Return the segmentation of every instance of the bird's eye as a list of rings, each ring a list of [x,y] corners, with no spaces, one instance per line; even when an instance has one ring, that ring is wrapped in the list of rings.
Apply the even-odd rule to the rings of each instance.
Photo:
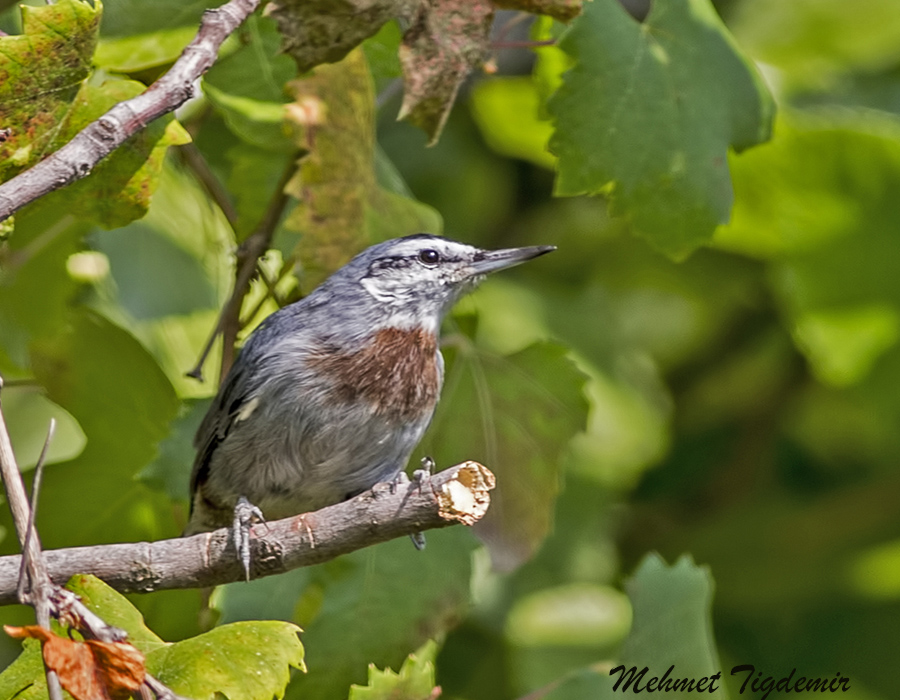
[[[430,265],[437,264],[440,260],[440,255],[435,249],[424,249],[419,252],[418,258],[422,263]]]

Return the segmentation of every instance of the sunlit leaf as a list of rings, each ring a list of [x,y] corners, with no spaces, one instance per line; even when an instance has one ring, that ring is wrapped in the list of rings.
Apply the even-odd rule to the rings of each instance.
[[[153,122],[130,138],[112,154],[96,165],[88,176],[48,196],[48,200],[67,208],[75,215],[98,223],[105,228],[119,227],[145,215],[162,169],[163,158],[169,146],[186,143],[191,140],[186,131],[168,114]],[[117,103],[143,93],[146,87],[137,81],[121,80],[108,80],[100,86],[85,84],[74,100],[66,120],[57,132],[53,144],[53,149],[60,147],[70,140],[85,126],[100,116]]]
[[[293,668],[304,670],[304,649],[299,638],[300,629],[291,623],[274,621],[247,621],[221,626],[203,634],[156,650],[147,654],[147,670],[176,693],[197,700],[213,700],[220,694],[232,700],[268,700],[282,698]]]
[[[56,138],[59,125],[65,121],[83,81],[90,72],[91,60],[97,41],[102,8],[99,2],[94,6],[82,0],[61,0],[55,4],[43,6],[22,6],[23,35],[0,36],[0,123],[11,131],[0,144],[0,182],[8,179],[46,155]]]
[[[388,668],[381,670],[370,664],[368,682],[366,686],[351,686],[348,700],[430,700],[436,697],[434,660],[439,646],[433,641],[429,641],[418,651],[409,655],[397,673]]]
[[[553,131],[551,122],[539,119],[540,102],[535,84],[528,78],[501,78],[480,83],[473,92],[472,99],[473,114],[488,142],[496,151],[511,157],[521,158],[547,168],[555,168],[556,159],[546,148]]]

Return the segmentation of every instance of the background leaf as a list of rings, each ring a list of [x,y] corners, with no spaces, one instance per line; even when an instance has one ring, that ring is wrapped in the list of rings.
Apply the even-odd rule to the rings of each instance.
[[[609,193],[615,211],[629,218],[636,230],[660,250],[681,257],[710,239],[716,226],[727,221],[733,198],[726,155],[730,146],[740,151],[768,138],[773,111],[772,101],[752,66],[741,56],[707,0],[680,0],[654,3],[644,25],[633,20],[615,0],[590,2],[559,45],[576,61],[548,106],[556,124],[549,148],[560,159],[555,191],[561,195]]]
[[[566,357],[563,349],[546,344],[532,346],[514,355],[500,358],[483,353],[462,339],[460,349],[448,357],[448,370],[434,429],[425,440],[426,448],[439,464],[454,464],[467,458],[476,458],[490,466],[498,481],[488,514],[474,528],[489,546],[495,568],[508,572],[531,556],[549,531],[554,500],[559,488],[559,455],[571,437],[583,427],[585,407],[582,395],[583,378]]]

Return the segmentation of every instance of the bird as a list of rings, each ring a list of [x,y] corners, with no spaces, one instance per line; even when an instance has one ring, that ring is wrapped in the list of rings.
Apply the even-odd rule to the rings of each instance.
[[[378,243],[362,251],[305,297],[272,313],[250,334],[221,385],[194,437],[196,452],[190,482],[190,515],[184,536],[230,527],[247,580],[250,576],[250,526],[254,521],[274,520],[309,512],[352,498],[379,483],[395,480],[403,471],[431,421],[439,399],[445,368],[438,341],[441,322],[456,302],[489,274],[527,261],[556,249],[550,245],[488,250],[437,235],[419,233]]]

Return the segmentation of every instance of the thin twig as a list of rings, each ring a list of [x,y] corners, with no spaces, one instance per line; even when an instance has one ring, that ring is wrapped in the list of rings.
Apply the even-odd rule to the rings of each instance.
[[[237,231],[238,213],[226,189],[212,170],[198,147],[192,142],[178,147],[178,152],[182,161],[194,175],[210,197],[214,201],[230,224],[232,230]]]
[[[233,294],[224,310],[221,328],[223,342],[220,381],[224,379],[234,359],[237,336],[240,329],[240,313],[244,298],[249,290],[259,260],[269,248],[275,231],[289,200],[285,188],[295,173],[297,166],[295,157],[291,157],[280,178],[273,196],[262,220],[255,230],[238,248],[236,256],[237,264]]]
[[[258,262],[270,247],[272,238],[289,199],[284,190],[297,168],[296,157],[292,156],[279,181],[264,215],[254,231],[236,250],[235,284],[232,293],[220,312],[217,322],[205,345],[196,365],[186,375],[203,382],[203,366],[219,334],[223,334],[223,346],[220,378],[224,378],[233,361],[236,338],[240,328],[240,312],[251,282],[257,270]]]
[[[87,126],[59,150],[0,186],[0,221],[4,220],[27,204],[51,192],[88,175],[96,164],[156,118],[175,110],[194,95],[196,81],[215,62],[219,48],[227,37],[257,8],[261,0],[231,0],[220,7],[205,12],[198,33],[169,70],[140,95],[117,104],[102,116]]]
[[[516,13],[499,28],[496,34],[495,40],[501,42],[502,42],[513,28],[523,22],[533,18],[532,14],[522,11]]]
[[[248,314],[240,319],[240,327],[243,329],[250,325],[270,298],[273,299],[278,307],[282,307],[286,304],[286,300],[279,294],[276,287],[286,275],[290,268],[286,268],[283,266],[275,280],[271,279],[262,267],[258,267],[258,272],[260,277],[266,285],[267,289],[267,293],[262,297]]]
[[[556,45],[557,39],[546,39],[544,40],[519,40],[497,41],[491,42],[490,46],[492,50],[502,49],[525,48],[535,48]]]
[[[35,474],[32,486],[32,491],[28,524],[25,540],[22,547],[25,554],[20,568],[18,596],[20,601],[24,601],[26,574],[26,568],[30,558],[28,554],[30,541],[35,530],[34,526],[38,501],[42,482],[45,461],[49,447],[55,433],[56,425],[56,419],[51,417],[47,434],[35,468]],[[26,578],[34,585],[34,581],[30,575]]]

